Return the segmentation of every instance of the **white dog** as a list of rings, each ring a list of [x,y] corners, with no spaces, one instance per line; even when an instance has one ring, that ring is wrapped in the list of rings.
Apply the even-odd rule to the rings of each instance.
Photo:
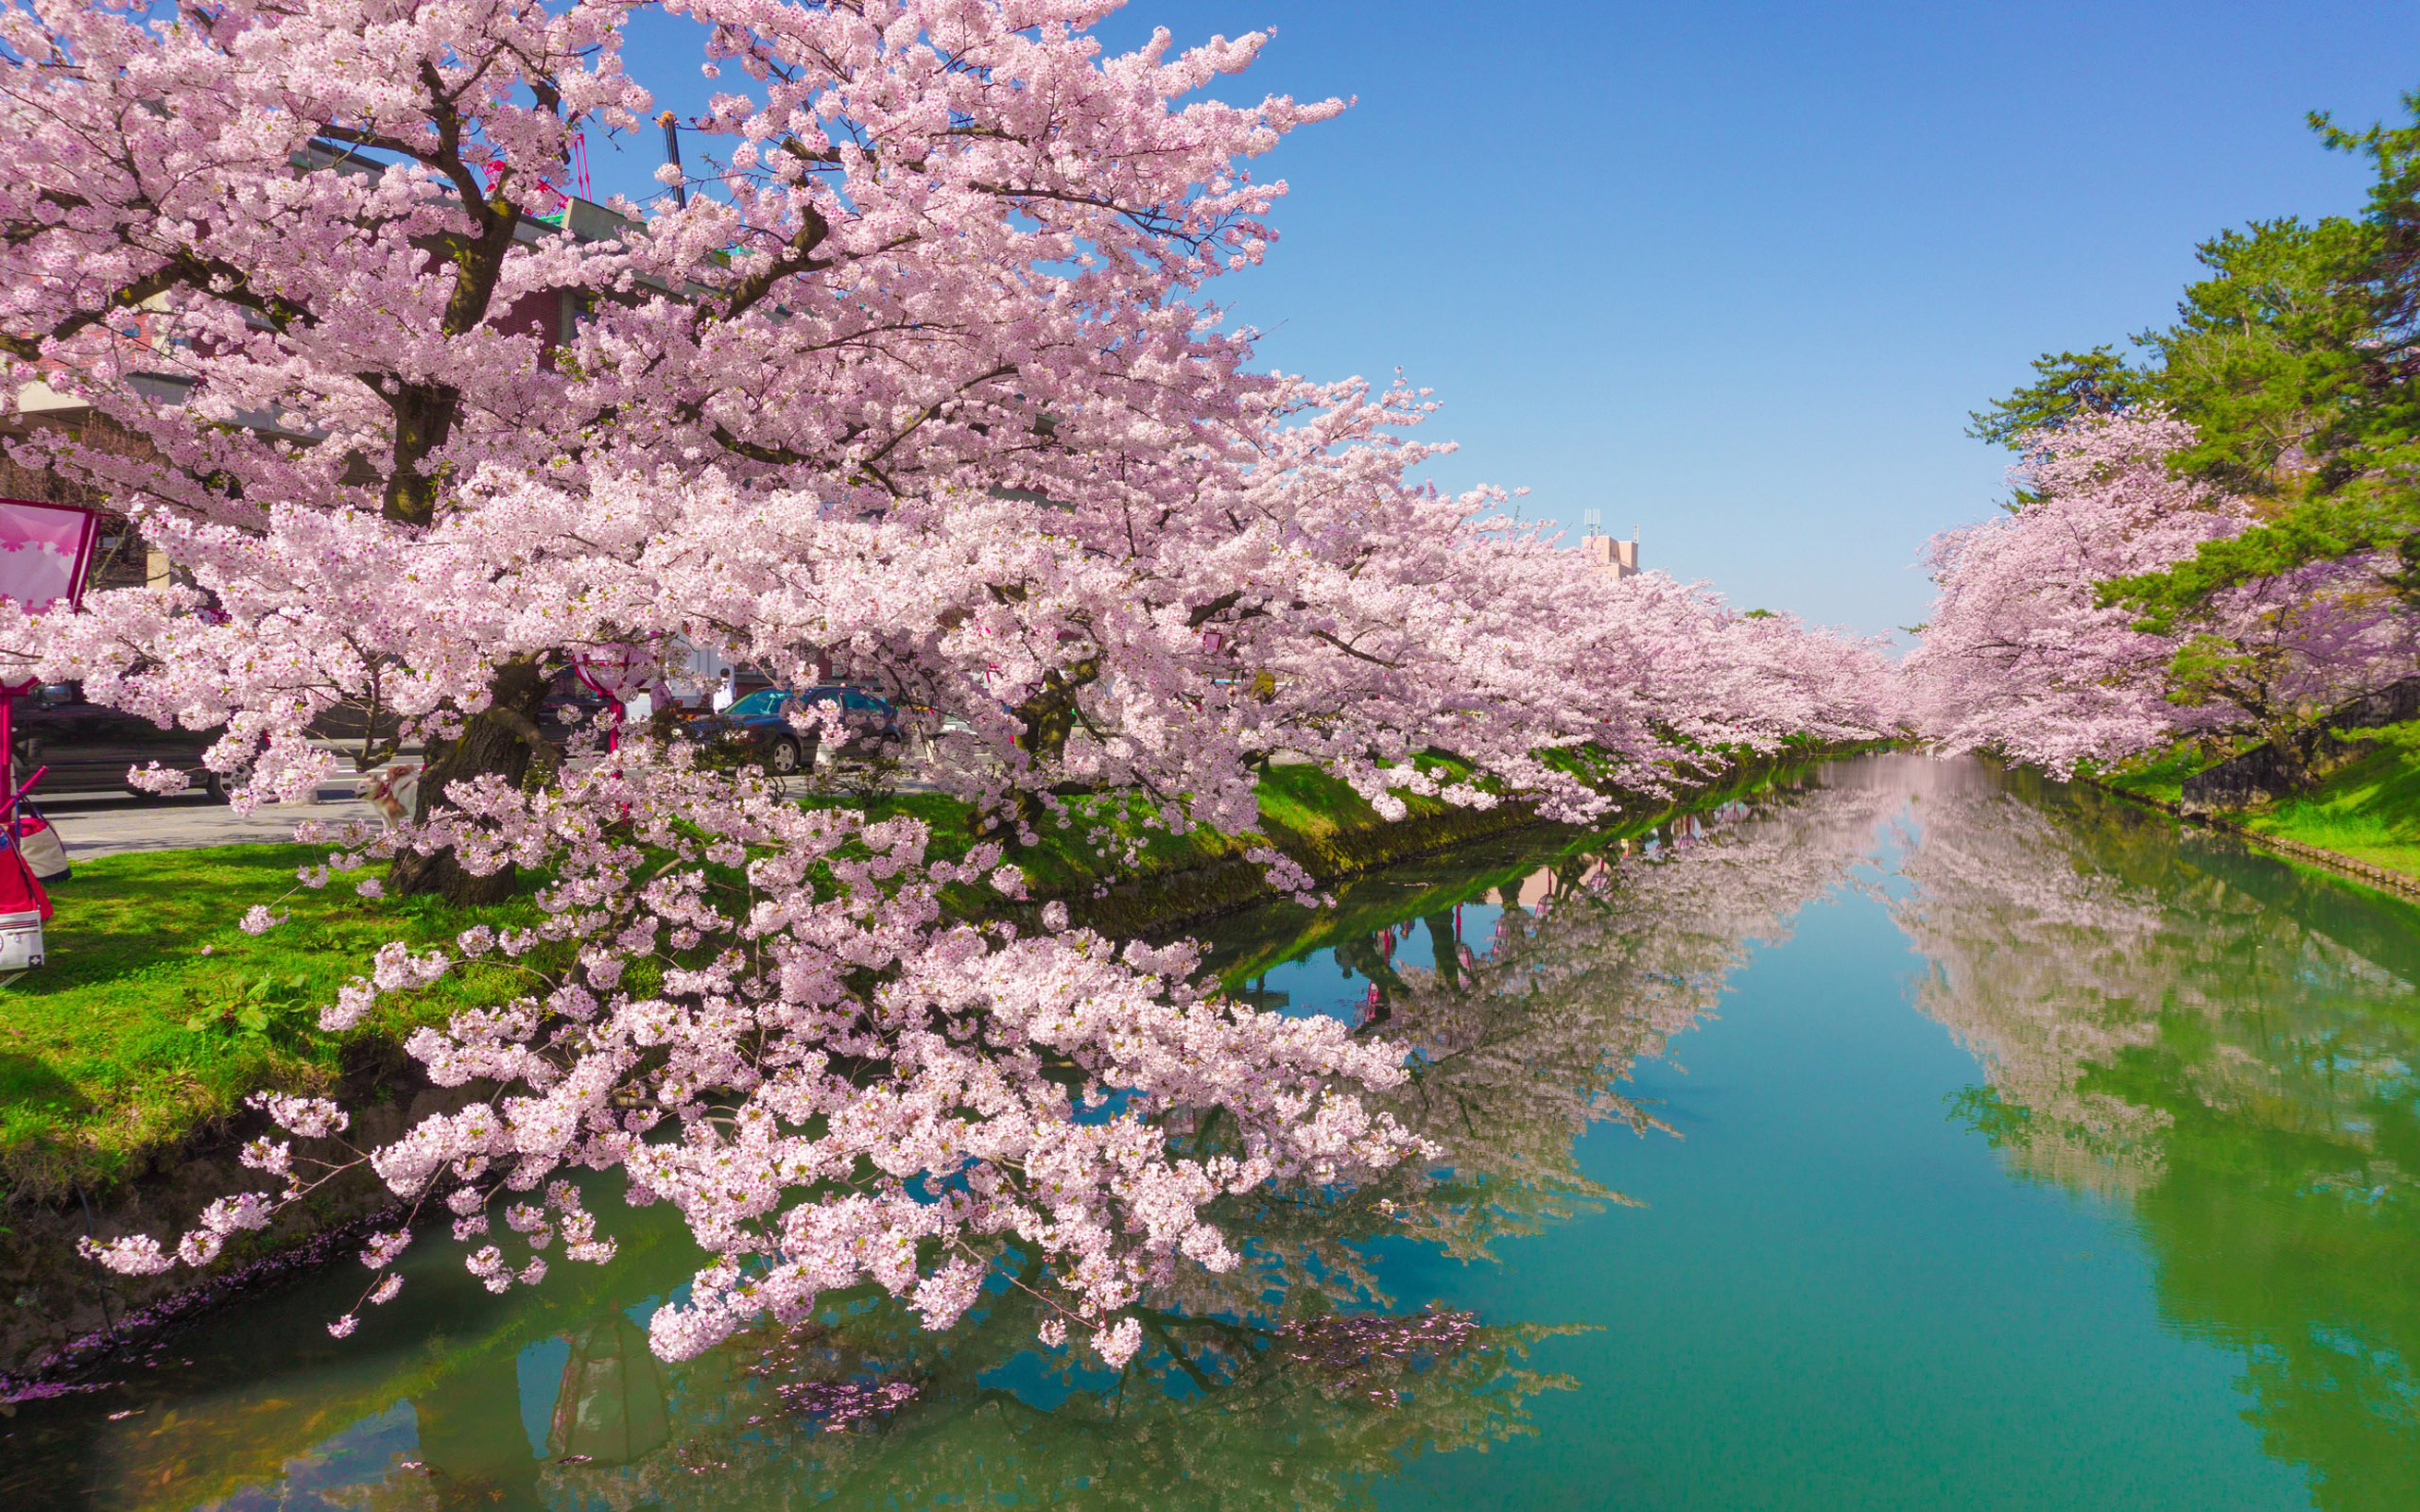
[[[388,766],[384,772],[363,780],[356,789],[358,797],[372,805],[381,816],[385,827],[389,833],[410,816],[416,805],[417,789],[422,770],[419,765],[398,764]]]

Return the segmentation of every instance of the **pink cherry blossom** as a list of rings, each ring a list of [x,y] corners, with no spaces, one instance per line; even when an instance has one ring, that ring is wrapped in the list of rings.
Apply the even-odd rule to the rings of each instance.
[[[2414,655],[2411,624],[2381,582],[2375,554],[2327,560],[2224,591],[2173,627],[2147,628],[2140,609],[2106,600],[2105,584],[2179,564],[2205,542],[2238,534],[2255,519],[2251,505],[2169,471],[2168,459],[2191,442],[2190,427],[2157,412],[2106,416],[2041,436],[2013,475],[2022,501],[2000,518],[1934,538],[1927,552],[1941,593],[1906,671],[1917,724],[1946,752],[1990,747],[2064,777],[2083,762],[2108,765],[2186,736],[2251,732],[2266,739],[2296,727],[2342,699],[2405,674]]]
[[[956,913],[943,886],[1026,900],[1016,850],[1106,796],[1171,829],[1255,830],[1259,775],[1279,759],[1316,762],[1392,816],[1409,794],[1581,821],[1793,737],[1870,738],[1898,726],[1897,684],[1876,647],[1732,610],[1711,592],[1653,574],[1617,581],[1506,513],[1496,490],[1451,496],[1418,481],[1433,402],[1418,390],[1268,374],[1202,289],[1267,252],[1282,186],[1250,165],[1340,102],[1223,104],[1201,92],[1252,62],[1266,36],[1107,52],[1100,0],[675,0],[730,84],[695,121],[688,199],[557,209],[568,131],[636,128],[654,103],[624,68],[620,0],[239,0],[164,25],[118,9],[17,3],[2,10],[1,392],[72,396],[94,424],[26,430],[11,454],[96,490],[177,565],[172,581],[90,595],[81,613],[0,610],[0,671],[81,680],[93,701],[221,737],[205,757],[240,807],[309,799],[334,767],[312,725],[337,706],[374,711],[446,765],[393,833],[344,833],[306,885],[382,861],[539,878],[532,926],[465,931],[449,949],[389,940],[319,1016],[336,1033],[481,956],[516,970],[519,995],[416,1031],[406,1046],[437,1085],[482,1091],[381,1145],[262,1155],[286,1186],[204,1219],[184,1259],[362,1166],[416,1211],[445,1211],[473,1274],[499,1292],[614,1250],[571,1175],[619,1171],[624,1201],[671,1203],[710,1259],[651,1328],[658,1351],[683,1358],[757,1322],[795,1323],[832,1290],[874,1284],[947,1328],[1011,1250],[1046,1261],[1046,1335],[1131,1360],[1145,1289],[1238,1265],[1219,1205],[1280,1183],[1346,1189],[1437,1151],[1381,1101],[1408,1081],[1406,1051],[1332,1021],[1260,1013],[1201,982],[1191,948],[1119,944],[1074,925],[1061,899],[1037,936]],[[557,668],[614,663],[638,683],[684,644],[804,684],[852,681],[907,708],[926,774],[988,826],[969,853],[937,863],[920,823],[800,806],[757,773],[707,770],[693,747],[607,718],[549,735],[531,714]],[[340,1137],[343,1115],[321,1100],[267,1097],[255,1108],[306,1142]],[[174,1263],[155,1239],[93,1246],[130,1274]],[[1274,883],[1316,902],[1311,874],[1248,840]]]
[[[1935,538],[1927,554],[1941,591],[1908,671],[1921,727],[1947,752],[1991,747],[2064,777],[2079,763],[2120,760],[2204,721],[2165,700],[2165,673],[2183,638],[2138,629],[2136,610],[2099,602],[2098,584],[2120,576],[2157,570],[2189,558],[2202,542],[2238,533],[2252,518],[2246,505],[2169,472],[2165,459],[2189,441],[2188,426],[2160,415],[2117,415],[2042,436],[2013,476],[2030,497],[2000,518]]]

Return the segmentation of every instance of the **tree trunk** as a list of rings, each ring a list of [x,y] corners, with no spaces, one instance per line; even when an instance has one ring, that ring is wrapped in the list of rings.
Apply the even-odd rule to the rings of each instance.
[[[1042,686],[1011,711],[1021,726],[1015,747],[1046,765],[1058,763],[1075,728],[1079,692],[1098,678],[1098,660],[1090,659],[1073,665],[1066,674],[1054,670],[1046,674]],[[1012,821],[1007,833],[996,835],[1013,856],[1024,849],[1020,832],[1042,832],[1052,816],[1037,791],[1021,782],[1011,794],[1007,814],[999,816]],[[978,813],[972,818],[979,833],[994,816]]]
[[[493,678],[491,709],[467,718],[459,739],[429,743],[418,789],[415,818],[424,820],[442,804],[446,785],[493,773],[516,788],[524,782],[537,755],[530,738],[547,685],[535,662],[515,662],[500,667]],[[516,877],[510,865],[484,877],[464,870],[450,849],[429,853],[407,851],[396,857],[391,873],[392,885],[401,895],[436,894],[455,904],[498,902],[511,894]]]

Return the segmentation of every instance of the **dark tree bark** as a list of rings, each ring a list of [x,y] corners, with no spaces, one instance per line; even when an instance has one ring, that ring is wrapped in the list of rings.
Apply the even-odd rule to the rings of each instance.
[[[492,774],[517,787],[525,783],[546,743],[536,720],[548,685],[535,662],[515,662],[499,668],[493,684],[491,708],[467,719],[459,739],[429,744],[418,790],[415,817],[424,820],[443,804],[445,787],[453,782]],[[452,850],[426,854],[409,851],[396,857],[391,875],[392,885],[401,894],[438,894],[450,902],[466,904],[502,902],[515,885],[515,871],[510,865],[488,876],[477,876],[461,868]]]

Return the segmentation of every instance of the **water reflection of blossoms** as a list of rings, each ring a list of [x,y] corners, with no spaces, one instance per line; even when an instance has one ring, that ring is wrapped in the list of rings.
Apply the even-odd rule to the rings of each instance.
[[[2164,998],[2182,963],[2152,894],[2078,852],[2078,834],[2061,818],[1963,766],[1909,767],[1921,782],[1917,835],[1897,870],[1915,885],[1893,903],[1895,920],[1932,967],[1916,988],[1917,1005],[1946,1027],[1986,1068],[1988,1084],[1962,1100],[1965,1115],[1986,1125],[2021,1119],[2024,1137],[2000,1142],[2017,1170],[2073,1187],[2115,1194],[2133,1190],[2158,1173],[2166,1114],[2086,1083],[2085,1069],[2152,1041]]]
[[[1522,1364],[1530,1343],[1551,1330],[1490,1328],[1461,1312],[1305,1316],[1288,1324],[1153,1313],[1146,1348],[1116,1376],[1032,1353],[1030,1305],[1011,1287],[958,1334],[933,1336],[893,1304],[877,1300],[778,1336],[758,1336],[665,1370],[678,1409],[673,1437],[631,1465],[560,1460],[540,1471],[537,1500],[551,1506],[728,1508],[786,1505],[800,1499],[897,1506],[967,1502],[1151,1507],[1344,1506],[1364,1503],[1370,1487],[1419,1454],[1482,1446],[1529,1431],[1527,1404],[1536,1393],[1572,1383]]]
[[[1632,1066],[1712,1012],[1728,978],[1757,946],[1784,939],[1801,907],[1841,885],[1868,851],[1891,796],[1864,787],[1820,787],[1754,805],[1735,804],[1677,823],[1660,835],[1574,859],[1504,890],[1502,911],[1484,954],[1461,938],[1450,913],[1426,919],[1432,965],[1400,969],[1385,935],[1371,942],[1358,962],[1374,987],[1364,1024],[1420,1049],[1420,1074],[1385,1097],[1389,1111],[1445,1152],[1435,1167],[1390,1173],[1387,1186],[1421,1189],[1426,1199],[1405,1222],[1460,1254],[1481,1253],[1494,1233],[1527,1230],[1583,1201],[1611,1195],[1578,1172],[1574,1142],[1593,1123],[1611,1120],[1645,1131],[1653,1117],[1619,1090]]]
[[[2176,1097],[2150,1094],[2149,1074],[2204,1113],[2269,1124],[2310,1141],[2310,1157],[2343,1166],[2328,1181],[2420,1195],[2379,1112],[2405,1098],[2420,1042],[2410,1024],[2420,950],[2399,912],[2220,843],[2200,841],[2089,793],[2011,791],[1949,766],[1923,798],[1921,834],[1899,870],[1914,885],[1893,912],[1934,970],[1917,988],[1918,1005],[1951,1028],[1984,1063],[1989,1087],[1966,1105],[2025,1172],[2083,1189],[2136,1193],[2158,1178],[2176,1143]]]
[[[1989,778],[1973,766],[1935,768],[1918,807],[1920,833],[1900,870],[1913,885],[1895,910],[1911,940],[1934,965],[1916,1000],[1979,1056],[1987,1079],[1958,1108],[2023,1174],[2124,1203],[2157,1266],[2163,1314],[2187,1331],[2237,1350],[2268,1452],[2308,1468],[2315,1504],[2338,1512],[2420,1506],[2420,921],[2406,908],[2168,824],[2091,793]]]
[[[1651,1128],[1653,1119],[1618,1089],[1634,1063],[1705,1015],[1750,948],[1783,936],[1799,907],[1841,884],[1866,851],[1887,798],[1872,790],[1822,788],[1754,809],[1738,804],[1643,842],[1552,868],[1507,889],[1494,936],[1476,946],[1458,937],[1450,909],[1426,917],[1432,964],[1404,965],[1409,920],[1338,949],[1376,988],[1359,1013],[1360,1028],[1418,1048],[1419,1074],[1391,1095],[1390,1111],[1444,1152],[1434,1165],[1353,1189],[1263,1189],[1220,1216],[1232,1232],[1251,1235],[1246,1264],[1224,1276],[1190,1267],[1165,1280],[1137,1313],[1144,1346],[1122,1376],[1029,1349],[1047,1318],[1013,1276],[989,1292],[972,1328],[938,1337],[878,1297],[826,1313],[810,1327],[668,1368],[678,1424],[667,1446],[632,1465],[559,1464],[546,1470],[550,1501],[562,1505],[759,1505],[810,1483],[844,1502],[1057,1501],[1158,1507],[1353,1505],[1414,1454],[1482,1445],[1529,1431],[1528,1400],[1569,1383],[1523,1363],[1544,1329],[1492,1326],[1464,1312],[1409,1306],[1384,1292],[1371,1268],[1374,1241],[1411,1235],[1465,1257],[1606,1193],[1578,1172],[1574,1141],[1597,1121]]]

